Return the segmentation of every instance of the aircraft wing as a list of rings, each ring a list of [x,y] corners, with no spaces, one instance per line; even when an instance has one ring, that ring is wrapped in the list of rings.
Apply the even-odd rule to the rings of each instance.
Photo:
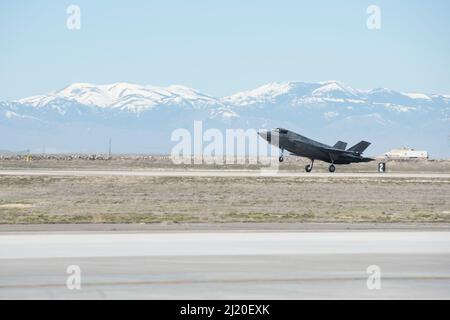
[[[349,154],[352,153],[348,151],[344,149],[344,150],[339,148],[323,146],[314,146],[314,148],[315,148],[319,151],[333,155],[340,155],[345,154]]]
[[[344,150],[336,149],[336,148],[324,145],[309,145],[308,144],[307,149],[309,153],[316,153],[320,155],[328,157],[329,155],[333,156],[337,158],[339,156],[343,154],[347,154],[351,153]],[[302,156],[302,153],[294,152],[290,152],[290,155],[298,156]],[[300,148],[304,149],[304,146]]]

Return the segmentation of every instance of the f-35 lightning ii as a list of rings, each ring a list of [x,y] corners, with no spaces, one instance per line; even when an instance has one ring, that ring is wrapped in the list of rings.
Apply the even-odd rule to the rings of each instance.
[[[270,131],[259,131],[258,134],[269,143],[281,149],[281,153],[279,159],[282,163],[284,159],[284,151],[287,150],[293,155],[309,158],[312,162],[305,167],[305,172],[311,172],[314,164],[314,160],[318,160],[330,163],[329,171],[334,173],[336,169],[335,164],[347,164],[361,162],[367,162],[374,161],[375,159],[363,157],[362,154],[370,144],[370,142],[362,141],[346,150],[347,144],[346,142],[338,141],[333,147],[313,140],[289,130],[281,128],[278,128]]]

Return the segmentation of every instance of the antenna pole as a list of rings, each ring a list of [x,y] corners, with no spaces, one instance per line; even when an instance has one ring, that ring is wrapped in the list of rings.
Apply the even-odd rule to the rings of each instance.
[[[109,160],[111,157],[111,147],[112,141],[110,137],[109,139],[109,143],[108,156]]]

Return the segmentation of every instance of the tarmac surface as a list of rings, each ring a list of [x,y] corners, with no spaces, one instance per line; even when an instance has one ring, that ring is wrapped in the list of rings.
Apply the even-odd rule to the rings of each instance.
[[[117,224],[55,225],[0,225],[0,299],[259,299],[450,299],[450,228],[448,224],[305,224],[260,223],[206,224],[197,225],[179,224],[162,225]],[[144,176],[167,177],[246,177],[272,176],[277,177],[360,178],[366,179],[395,178],[450,179],[450,173],[314,173],[261,170],[68,170],[46,169],[16,169],[12,170],[0,170],[0,176]],[[81,273],[80,282],[82,288],[71,290],[66,283],[72,281],[78,267]]]
[[[339,178],[441,178],[450,179],[450,173],[378,173],[374,172],[360,173],[341,173],[337,172],[333,173],[315,173],[297,172],[265,169],[259,170],[82,170],[30,169],[26,170],[20,169],[12,170],[0,170],[0,175],[7,176],[75,176],[79,177],[88,176],[140,176],[163,177],[254,177],[263,176],[286,177],[306,177]]]
[[[0,299],[114,299],[118,298],[157,299],[309,299],[313,298],[330,299],[390,299],[395,298],[450,299],[450,231],[382,231],[355,231],[349,232],[324,230],[315,232],[245,231],[171,232],[110,232],[84,231],[76,233],[52,232],[0,232]],[[71,290],[76,272],[80,271],[80,289]]]

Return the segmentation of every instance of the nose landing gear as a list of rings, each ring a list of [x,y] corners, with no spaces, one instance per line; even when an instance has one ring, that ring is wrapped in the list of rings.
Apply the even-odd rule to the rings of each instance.
[[[280,158],[279,156],[279,161],[280,163],[284,161],[284,151],[285,150],[281,149]]]

